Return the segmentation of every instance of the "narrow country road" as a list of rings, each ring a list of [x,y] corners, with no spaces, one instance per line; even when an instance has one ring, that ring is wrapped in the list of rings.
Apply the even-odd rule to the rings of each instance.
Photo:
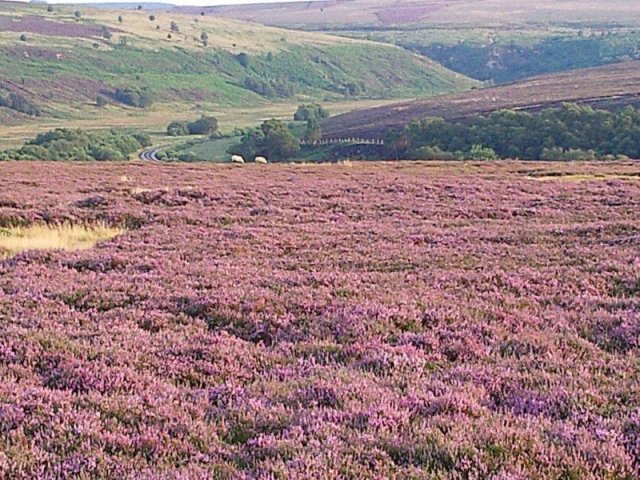
[[[163,146],[158,146],[149,148],[144,150],[139,153],[139,157],[141,161],[157,162],[161,162],[157,157],[158,152],[162,149],[166,147],[166,145]]]

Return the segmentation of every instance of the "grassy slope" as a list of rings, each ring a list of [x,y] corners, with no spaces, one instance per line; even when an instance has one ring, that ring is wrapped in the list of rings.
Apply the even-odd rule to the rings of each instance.
[[[640,58],[639,41],[640,3],[627,0],[589,0],[577,2],[542,0],[534,2],[522,0],[461,0],[454,2],[443,0],[416,1],[403,0],[391,6],[380,0],[354,0],[349,2],[219,7],[211,9],[212,14],[233,18],[250,19],[268,24],[323,31],[328,33],[395,44],[433,58],[448,68],[479,80],[504,83],[542,74],[609,64],[631,58]]]
[[[615,65],[540,77],[521,82],[503,86],[394,104],[386,106],[351,112],[328,119],[323,125],[323,133],[329,137],[356,136],[375,137],[380,136],[385,129],[403,126],[411,121],[431,116],[456,119],[476,114],[482,114],[501,109],[535,110],[558,105],[564,101],[586,104],[604,108],[613,108],[629,104],[640,105],[640,62],[629,62]]]
[[[267,108],[275,101],[291,103],[310,98],[326,102],[345,100],[344,89],[351,84],[357,84],[360,98],[380,99],[419,96],[469,89],[475,82],[449,71],[432,61],[393,46],[314,33],[285,30],[229,20],[165,12],[121,11],[80,8],[82,18],[73,17],[74,8],[55,5],[55,12],[48,13],[45,6],[0,3],[0,19],[26,19],[37,25],[26,32],[27,42],[19,41],[21,31],[0,31],[0,92],[17,91],[42,107],[46,115],[44,119],[34,119],[0,108],[0,120],[6,129],[0,129],[0,137],[7,136],[6,127],[34,126],[70,122],[91,124],[98,115],[108,124],[138,126],[178,113],[188,118],[205,111],[225,110],[242,107]],[[114,103],[106,109],[97,109],[94,105],[97,95],[108,95],[121,86],[146,86],[154,92],[158,102],[147,112]],[[296,91],[293,98],[265,98],[243,87],[246,76],[288,84]],[[41,33],[43,20],[57,25],[98,28],[98,34],[63,37]],[[242,52],[249,54],[249,66],[242,66],[234,56]],[[180,31],[167,38],[172,20],[178,23]],[[105,26],[111,31],[111,40],[103,39],[99,30]],[[198,40],[202,31],[208,34],[208,47]],[[126,38],[127,47],[117,47],[122,37]],[[151,14],[155,15],[155,21],[148,20]]]
[[[435,29],[417,28],[381,28],[369,27],[361,29],[337,30],[330,33],[372,40],[395,44],[407,49],[418,52],[436,60],[448,68],[479,80],[500,83],[506,83],[542,74],[560,72],[566,70],[604,65],[630,59],[640,59],[640,32],[631,27],[617,27],[597,28],[592,25],[556,26],[544,26],[529,25],[515,29],[483,28],[465,29],[448,27]]]

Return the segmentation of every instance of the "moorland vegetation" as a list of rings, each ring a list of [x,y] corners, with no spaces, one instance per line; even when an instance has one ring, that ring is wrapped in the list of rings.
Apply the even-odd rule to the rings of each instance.
[[[141,149],[151,145],[151,139],[147,134],[139,133],[130,133],[114,130],[99,132],[90,132],[80,129],[57,129],[41,134],[18,149],[0,151],[0,160],[39,160],[62,161],[120,161],[130,159],[131,155]]]

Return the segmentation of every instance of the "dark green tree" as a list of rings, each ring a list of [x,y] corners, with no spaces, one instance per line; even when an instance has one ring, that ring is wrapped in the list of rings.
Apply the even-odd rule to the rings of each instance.
[[[218,122],[216,118],[211,116],[204,116],[196,121],[188,123],[188,130],[189,134],[194,135],[209,135],[217,131],[218,127]]]

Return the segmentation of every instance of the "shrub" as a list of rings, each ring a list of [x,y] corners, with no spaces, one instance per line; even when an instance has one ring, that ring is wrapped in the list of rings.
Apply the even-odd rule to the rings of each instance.
[[[80,11],[76,11],[75,10],[74,15],[76,18],[81,18],[82,15]]]
[[[410,156],[416,159],[423,160],[462,160],[465,156],[458,154],[444,151],[438,147],[425,146],[415,150],[411,151]]]
[[[259,78],[253,77],[246,77],[244,83],[244,87],[260,95],[268,98],[272,98],[277,95],[276,91],[270,83],[263,80]]]
[[[21,34],[20,36],[20,40],[24,42],[26,42],[28,39],[26,35],[27,34]]]
[[[467,153],[466,158],[470,160],[495,160],[498,158],[495,151],[491,148],[475,144],[477,145],[473,145],[469,152]]]
[[[139,143],[140,147],[145,148],[150,147],[152,144],[151,136],[145,133],[135,133],[131,136]]]
[[[304,138],[307,141],[312,142],[319,141],[322,136],[322,131],[319,123],[316,118],[308,118]]]
[[[153,97],[150,91],[145,88],[131,88],[127,87],[117,89],[113,97],[120,102],[133,107],[144,108],[151,106],[153,102]]]
[[[250,58],[248,54],[244,52],[241,52],[235,57],[239,64],[244,67],[248,67],[250,62]]]
[[[81,130],[57,129],[40,135],[19,149],[3,154],[12,158],[34,160],[70,161],[77,160],[96,160],[100,161],[113,160],[125,160],[138,149],[146,147],[151,144],[149,136],[145,134],[131,134],[115,131],[96,133],[91,133]]]
[[[311,119],[315,119],[317,120],[324,119],[329,117],[329,112],[320,105],[315,103],[313,104],[300,104],[297,110],[294,114],[294,121],[307,121]]]
[[[156,18],[155,15],[150,15],[149,18],[150,21],[155,21]]]
[[[175,21],[172,21],[170,25],[170,30],[175,33],[179,32],[180,31],[179,26]]]
[[[253,158],[256,156],[264,156],[272,160],[286,160],[294,157],[299,153],[300,149],[299,142],[284,123],[278,120],[273,119],[264,122],[258,129],[251,129],[245,132],[239,144],[235,145],[229,149],[229,153],[241,155],[245,158]]]
[[[40,108],[30,102],[25,98],[19,94],[11,92],[7,98],[0,96],[0,107],[4,107],[22,113],[26,114],[30,116],[40,116],[42,113]]]
[[[53,5],[48,5],[47,8],[47,12],[51,13],[52,11],[53,13],[54,9]]]
[[[167,135],[172,136],[185,136],[189,134],[188,123],[179,121],[174,121],[169,124],[167,128]]]
[[[204,116],[200,119],[195,121],[188,124],[188,133],[191,135],[209,135],[215,132],[218,128],[218,122],[216,118],[211,116],[207,117]]]
[[[218,122],[216,118],[211,116],[204,116],[196,121],[191,122],[175,121],[169,124],[167,128],[167,134],[170,136],[203,135],[212,135],[218,130]]]
[[[102,107],[106,106],[108,102],[107,101],[105,97],[101,95],[98,95],[96,99],[96,106],[98,107]]]

